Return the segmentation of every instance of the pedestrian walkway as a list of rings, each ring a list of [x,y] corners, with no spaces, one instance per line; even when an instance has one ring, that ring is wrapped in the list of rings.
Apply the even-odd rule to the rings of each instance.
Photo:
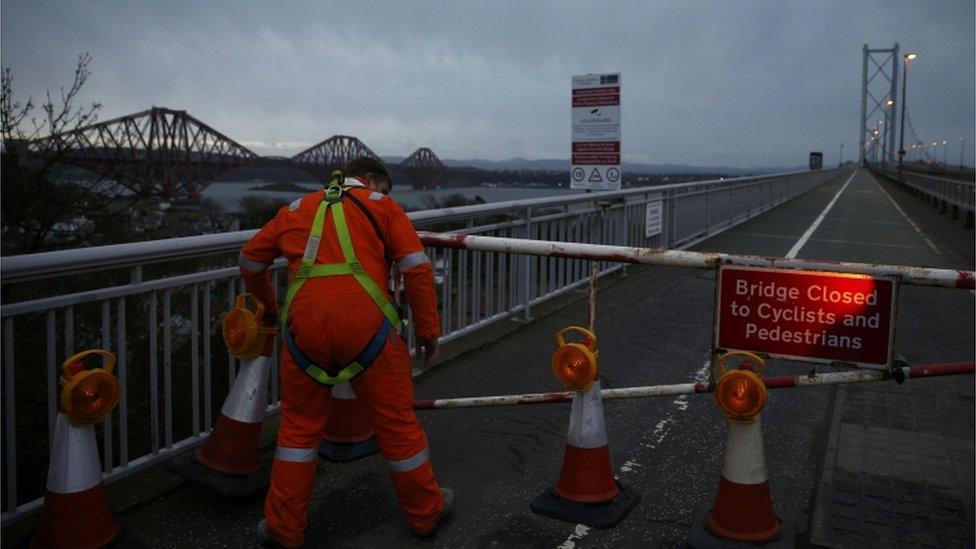
[[[974,430],[974,393],[972,376],[908,381],[905,385],[871,384],[841,387],[837,393],[811,532],[811,543],[828,547],[903,546],[938,547],[972,547],[974,529]],[[825,229],[816,235],[817,243],[800,253],[800,257],[829,257],[859,261],[879,261],[970,269],[953,251],[954,243],[941,242],[908,216],[913,198],[888,182],[883,182],[862,171],[847,190],[852,196],[825,218]],[[913,345],[895,345],[909,360],[940,361],[973,355],[972,318],[960,317],[970,336],[941,341],[938,346],[925,343],[944,331],[945,321],[933,316],[925,317],[923,303],[935,300],[974,307],[972,293],[902,287],[901,319],[896,332]],[[851,240],[865,240],[865,247],[843,244],[844,255],[827,254],[838,245],[824,241],[844,234]],[[854,232],[863,223],[886,223],[886,232]]]

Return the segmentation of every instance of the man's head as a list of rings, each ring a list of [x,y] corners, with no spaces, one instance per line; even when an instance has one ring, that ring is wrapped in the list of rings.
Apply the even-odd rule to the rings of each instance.
[[[361,156],[349,162],[344,171],[347,177],[355,177],[360,180],[372,190],[379,192],[383,194],[388,194],[392,188],[392,179],[386,167],[376,158],[365,156]]]

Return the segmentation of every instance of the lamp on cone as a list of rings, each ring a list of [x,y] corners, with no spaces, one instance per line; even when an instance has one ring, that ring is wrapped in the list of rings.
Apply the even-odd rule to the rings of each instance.
[[[557,484],[533,500],[530,507],[536,513],[550,517],[604,529],[618,524],[639,501],[641,496],[636,491],[618,483],[614,477],[611,465],[604,418],[601,388],[598,377],[596,335],[581,327],[571,326],[560,331],[556,337],[559,347],[553,357],[552,368],[557,377],[567,388],[575,391],[561,472]],[[564,336],[570,332],[576,332],[584,337],[583,343],[567,343]]]
[[[119,400],[121,389],[113,374],[116,358],[112,353],[102,350],[89,350],[70,357],[62,365],[62,374],[59,380],[62,390],[52,443],[46,490],[40,524],[31,542],[31,548],[101,547],[117,541],[123,535],[120,525],[111,512],[102,475],[93,423],[100,421],[114,409]],[[83,358],[96,355],[106,356],[104,367],[89,370],[84,369]]]
[[[785,528],[774,512],[765,461],[760,415],[766,401],[766,388],[762,378],[765,368],[764,360],[753,353],[735,351],[721,355],[715,362],[720,376],[714,391],[716,402],[728,421],[729,431],[723,467],[715,500],[710,510],[701,514],[693,524],[688,543],[692,547],[712,547],[741,542],[747,542],[775,547],[792,547],[795,533],[791,527]],[[740,359],[738,369],[726,369],[726,362],[734,356]]]
[[[331,462],[342,463],[354,461],[378,453],[379,449],[364,408],[357,398],[349,382],[343,382],[331,387],[331,397],[324,434],[318,450],[319,455]]]
[[[246,310],[246,297],[250,294],[242,294],[237,297],[237,306],[225,316],[222,329],[228,349],[241,360],[241,368],[224,402],[213,430],[201,448],[193,452],[186,452],[166,461],[166,469],[227,497],[246,497],[266,487],[269,482],[269,474],[260,458],[260,435],[268,398],[268,385],[272,359],[259,353],[270,354],[268,337],[273,337],[273,328],[259,326],[258,320],[263,316],[263,308],[257,300],[256,311]]]

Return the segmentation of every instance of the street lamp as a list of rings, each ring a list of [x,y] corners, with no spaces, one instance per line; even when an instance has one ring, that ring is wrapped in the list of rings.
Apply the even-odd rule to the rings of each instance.
[[[906,96],[907,83],[908,65],[909,61],[916,59],[918,55],[914,52],[907,52],[903,58],[903,82],[902,91],[901,114],[901,126],[899,150],[899,156],[898,177],[899,183],[903,183],[902,170],[903,159],[905,154],[904,145],[905,117],[907,97]]]
[[[943,164],[947,166],[947,145],[948,141],[943,139],[942,143],[944,150],[944,159]]]
[[[841,143],[840,145],[839,162],[838,168],[839,167],[843,166],[843,150],[845,143]]]

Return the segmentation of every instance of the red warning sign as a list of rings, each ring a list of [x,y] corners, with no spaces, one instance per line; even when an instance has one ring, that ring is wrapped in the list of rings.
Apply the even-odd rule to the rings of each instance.
[[[891,363],[897,286],[894,279],[867,275],[730,266],[722,266],[719,271],[715,335],[715,347],[724,349],[753,351],[781,357],[819,362],[847,362],[869,367],[885,367]]]

